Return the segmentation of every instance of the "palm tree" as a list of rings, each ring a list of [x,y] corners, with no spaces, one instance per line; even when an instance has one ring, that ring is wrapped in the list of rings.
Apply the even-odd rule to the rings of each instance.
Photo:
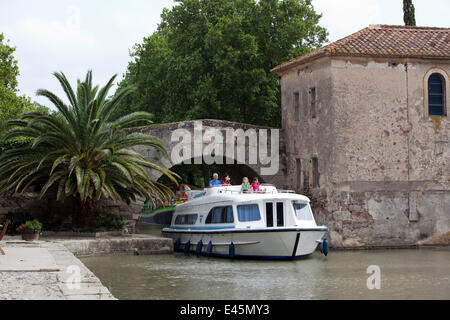
[[[159,139],[139,132],[144,127],[150,125],[151,114],[144,112],[136,112],[114,120],[114,114],[119,102],[134,90],[130,87],[122,89],[111,98],[107,97],[116,76],[112,77],[104,88],[92,87],[92,72],[89,70],[83,83],[79,79],[76,94],[63,73],[54,73],[69,101],[68,105],[53,93],[43,89],[37,90],[37,95],[48,98],[58,111],[50,115],[38,112],[27,113],[19,120],[10,121],[7,125],[11,128],[2,136],[4,140],[19,137],[31,138],[30,145],[10,150],[0,156],[0,193],[24,193],[32,186],[39,186],[41,199],[50,189],[56,192],[58,201],[63,201],[70,196],[76,200],[76,209],[72,215],[73,224],[80,227],[90,226],[95,210],[95,201],[103,197],[127,202],[136,201],[136,197],[166,200],[170,197],[171,191],[163,185],[151,180],[146,169],[157,169],[176,183],[178,176],[174,173],[146,160],[143,156],[130,148],[141,145],[153,147],[167,155],[167,151]]]

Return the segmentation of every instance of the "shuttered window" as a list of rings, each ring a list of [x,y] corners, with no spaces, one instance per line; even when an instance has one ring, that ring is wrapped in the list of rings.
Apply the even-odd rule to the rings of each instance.
[[[299,92],[295,92],[294,95],[294,113],[295,121],[300,121],[300,96]]]
[[[436,73],[434,73],[429,77],[428,82],[428,110],[430,116],[445,116],[444,99],[444,82],[442,76]]]
[[[317,157],[313,157],[312,159],[313,175],[313,188],[320,188],[320,179],[319,166],[319,162]]]
[[[310,100],[311,114],[312,118],[316,118],[317,117],[316,94],[317,96],[316,89],[317,88],[311,88],[310,91]]]
[[[300,190],[302,187],[302,164],[301,159],[297,159],[296,162],[296,177],[297,179],[296,184],[297,190]]]

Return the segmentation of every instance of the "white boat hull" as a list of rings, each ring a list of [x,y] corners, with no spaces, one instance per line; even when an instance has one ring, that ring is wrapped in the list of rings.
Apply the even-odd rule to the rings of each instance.
[[[240,258],[249,259],[274,259],[290,260],[303,258],[312,254],[317,248],[320,242],[327,233],[327,229],[318,227],[310,229],[284,228],[246,229],[218,230],[212,231],[190,230],[179,230],[171,228],[167,228],[163,230],[163,235],[173,239],[177,251],[193,252],[198,254],[222,257]]]

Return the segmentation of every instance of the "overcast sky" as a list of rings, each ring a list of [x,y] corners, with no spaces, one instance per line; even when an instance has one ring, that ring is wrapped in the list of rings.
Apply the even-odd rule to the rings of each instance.
[[[33,99],[50,107],[47,101],[34,95],[37,89],[44,88],[63,96],[56,79],[50,74],[55,71],[63,71],[72,83],[83,77],[88,69],[93,69],[94,82],[103,85],[112,75],[117,74],[120,81],[130,59],[129,50],[136,43],[142,42],[142,38],[150,35],[157,28],[163,8],[171,8],[175,2],[171,0],[42,0],[37,1],[27,0],[0,0],[0,30],[13,46],[17,47],[15,55],[19,62],[20,73],[19,82],[20,91]],[[312,0],[316,11],[324,14],[320,24],[328,29],[330,41],[338,40],[371,24],[403,24],[402,0]],[[415,0],[417,26],[450,27],[450,0]]]

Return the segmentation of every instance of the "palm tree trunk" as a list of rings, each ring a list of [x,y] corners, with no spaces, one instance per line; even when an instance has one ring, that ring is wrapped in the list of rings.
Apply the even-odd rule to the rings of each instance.
[[[94,218],[95,208],[95,203],[93,199],[89,198],[84,202],[78,196],[75,200],[76,205],[74,210],[72,214],[72,223],[74,227],[81,228],[87,228],[92,227]]]

